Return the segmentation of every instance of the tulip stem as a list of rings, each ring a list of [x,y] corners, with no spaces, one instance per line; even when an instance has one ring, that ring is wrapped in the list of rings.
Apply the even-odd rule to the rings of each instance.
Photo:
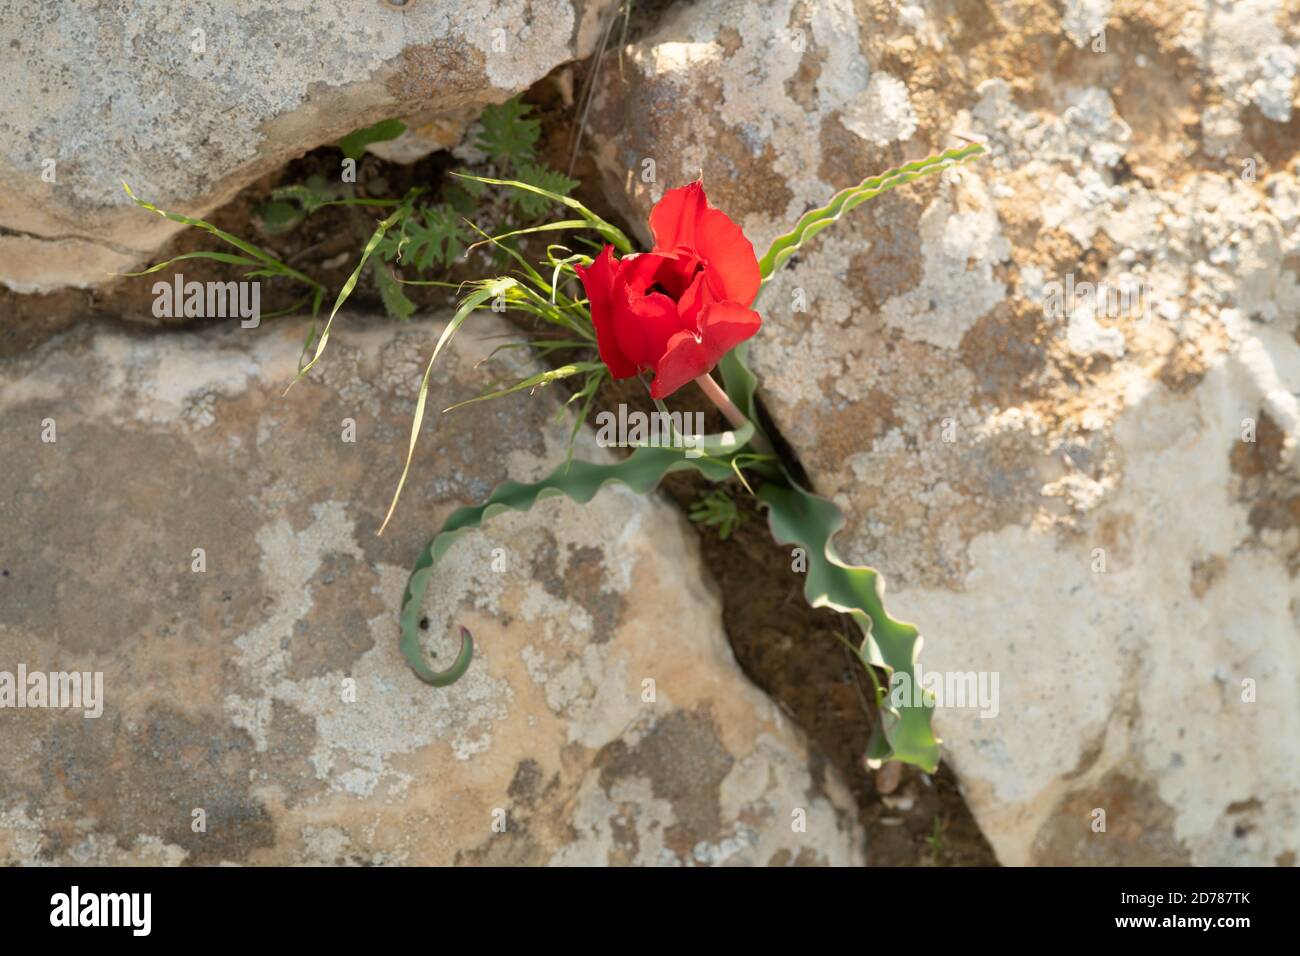
[[[696,383],[709,399],[722,413],[733,427],[740,429],[750,424],[749,420],[731,400],[708,372],[694,379]],[[756,426],[750,442],[756,451],[765,454],[773,454],[772,446]]]

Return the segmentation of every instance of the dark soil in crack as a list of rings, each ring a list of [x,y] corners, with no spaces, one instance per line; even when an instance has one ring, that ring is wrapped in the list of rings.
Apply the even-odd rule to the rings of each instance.
[[[703,556],[720,589],[726,629],[741,668],[809,735],[815,766],[834,766],[852,789],[866,833],[870,865],[996,865],[996,861],[963,800],[951,771],[942,766],[934,776],[895,763],[873,772],[862,761],[873,718],[864,687],[866,676],[837,639],[845,620],[834,612],[809,608],[802,595],[803,578],[792,570],[789,550],[774,543],[752,499],[735,480],[727,486],[745,517],[726,541],[712,528],[697,524]],[[336,176],[341,154],[323,147],[246,188],[235,200],[208,217],[218,227],[252,241],[323,282],[334,294],[352,270],[377,217],[373,213],[344,208],[322,209],[293,232],[273,237],[260,230],[255,212],[277,186],[300,183],[313,173]],[[157,326],[194,326],[195,320],[159,320],[152,315],[154,276],[119,280],[99,290],[68,290],[46,295],[20,295],[0,288],[0,358],[27,350],[79,321],[123,320]],[[566,66],[526,94],[544,124],[540,155],[560,171],[567,167],[577,113],[569,97],[581,94],[584,68]],[[446,154],[436,154],[408,167],[390,164],[368,155],[359,165],[358,195],[382,198],[401,196],[412,185],[437,186],[454,161]],[[572,174],[583,182],[574,194],[592,209],[628,230],[600,193],[597,174],[582,151]],[[647,412],[654,410],[639,379],[608,385],[595,407],[610,408],[621,402]],[[710,485],[695,474],[670,475],[663,488],[685,511]],[[276,279],[263,286],[263,313],[288,308],[302,295],[301,289]],[[184,229],[153,261],[219,245],[210,235]],[[455,282],[499,273],[487,252],[479,252],[440,279]],[[182,263],[186,279],[228,281],[239,278],[237,270],[222,264],[192,260]],[[383,312],[373,281],[363,278],[347,307],[350,314]],[[455,299],[448,289],[407,287],[408,296],[424,309],[444,308]],[[671,410],[704,410],[708,403],[689,387],[667,402]],[[725,427],[720,415],[711,411],[705,421],[712,432]]]

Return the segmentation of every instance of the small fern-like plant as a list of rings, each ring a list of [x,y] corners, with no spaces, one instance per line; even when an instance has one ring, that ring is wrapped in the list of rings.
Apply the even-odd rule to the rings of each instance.
[[[691,507],[688,513],[691,520],[699,524],[717,529],[720,540],[727,540],[739,525],[743,523],[744,515],[737,504],[735,499],[722,488],[709,490],[698,497]]]
[[[567,196],[579,184],[536,159],[536,151],[540,133],[540,120],[530,117],[531,109],[518,95],[499,105],[488,106],[482,115],[475,145],[490,165],[491,171],[540,188],[541,192],[515,191],[508,194],[508,207],[496,226],[509,230],[537,220],[553,206],[551,195]],[[468,222],[474,219],[485,190],[483,184],[471,178],[453,178],[444,186],[440,202],[416,202],[381,242],[378,250],[385,263],[410,268],[419,276],[450,267],[464,255],[474,236]],[[387,312],[397,318],[408,318],[416,307],[402,291],[402,282],[377,263],[372,270]]]

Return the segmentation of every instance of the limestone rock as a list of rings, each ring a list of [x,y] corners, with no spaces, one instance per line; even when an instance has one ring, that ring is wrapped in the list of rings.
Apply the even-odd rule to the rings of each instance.
[[[525,515],[504,514],[462,539],[443,563],[427,601],[428,645],[445,663],[456,650],[455,624],[468,625],[478,648],[468,675],[446,690],[425,686],[409,671],[397,647],[399,598],[416,551],[457,505],[480,501],[499,480],[536,478],[563,460],[567,431],[549,394],[478,404],[429,422],[394,525],[376,537],[405,451],[418,379],[441,322],[392,323],[345,314],[322,362],[285,397],[307,328],[297,319],[149,337],[86,324],[0,366],[0,525],[0,672],[103,672],[102,717],[61,709],[0,709],[0,859],[3,863],[860,864],[863,838],[848,791],[734,663],[693,531],[666,500],[608,487],[586,508],[552,498]],[[490,369],[477,369],[507,329],[489,316],[464,328],[436,377],[428,407],[440,409],[483,389]],[[607,456],[584,431],[578,455]]]
[[[92,287],[143,263],[179,226],[131,206],[121,184],[127,180],[139,195],[171,210],[204,217],[254,180],[314,148],[392,115],[406,118],[427,138],[446,145],[488,104],[502,101],[593,46],[608,0],[468,0],[452,4],[413,0],[403,5],[376,0],[287,0],[279,3],[141,0],[113,0],[70,6],[0,1],[0,184],[0,281],[20,292],[41,292],[65,286]]]
[[[974,813],[1004,863],[1289,863],[1300,853],[1300,581],[1300,483],[1295,446],[1300,425],[1300,161],[1294,120],[1296,21],[1277,0],[1236,4],[1224,18],[1191,3],[1066,3],[1040,3],[704,2],[680,9],[603,73],[592,131],[608,194],[638,224],[664,190],[702,173],[712,201],[740,221],[760,252],[806,210],[868,175],[976,137],[990,144],[990,157],[872,201],[820,236],[772,281],[757,304],[766,321],[751,350],[765,403],[819,490],[841,503],[850,522],[837,541],[847,558],[879,567],[888,581],[890,609],[926,635],[921,665],[939,675],[999,676],[997,716],[946,706],[935,718]],[[1106,810],[1106,832],[1094,832],[1094,810]]]

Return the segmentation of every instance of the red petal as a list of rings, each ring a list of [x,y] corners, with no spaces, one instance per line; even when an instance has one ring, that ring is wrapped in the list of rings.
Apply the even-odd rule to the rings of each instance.
[[[622,290],[625,294],[618,297],[615,301],[613,327],[622,353],[637,366],[649,368],[663,355],[670,338],[683,329],[676,304],[668,297],[660,293],[639,294],[630,286]]]
[[[655,241],[654,253],[667,253],[684,248],[705,262],[705,271],[716,297],[748,306],[754,299],[761,283],[761,275],[752,244],[744,235],[743,230],[724,213],[710,204],[701,182],[697,181],[667,192],[651,211],[650,224]]]
[[[674,257],[653,253],[635,253],[624,257],[620,262],[617,281],[620,286],[626,286],[630,293],[642,295],[656,282],[659,274]]]
[[[756,333],[762,324],[759,315],[736,302],[717,302],[706,306],[700,314],[700,333],[698,337],[688,331],[676,334],[668,342],[667,349],[655,367],[655,376],[651,386],[651,397],[658,399],[666,398],[683,385],[710,371],[727,352]]]
[[[695,245],[695,224],[709,204],[700,180],[684,186],[667,191],[651,211],[649,219],[651,231],[655,240],[654,252],[673,251],[681,245],[692,249]]]
[[[704,271],[711,287],[720,299],[725,299],[746,307],[754,301],[761,284],[761,274],[752,244],[745,236],[741,228],[720,211],[710,207],[696,225],[696,252],[705,262]]]
[[[699,314],[704,307],[719,300],[706,281],[704,273],[699,273],[679,299],[677,303],[678,311],[684,328],[699,332]]]
[[[588,268],[576,264],[575,269],[587,293],[600,356],[609,369],[613,378],[620,379],[631,377],[637,373],[637,365],[628,359],[620,349],[614,329],[612,301],[614,281],[618,266],[613,258],[613,246],[606,245]]]

